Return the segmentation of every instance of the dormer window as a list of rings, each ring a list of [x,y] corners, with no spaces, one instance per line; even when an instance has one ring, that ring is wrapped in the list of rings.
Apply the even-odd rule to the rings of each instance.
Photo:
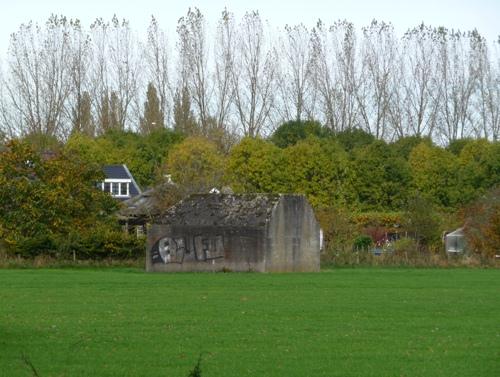
[[[141,193],[141,191],[127,167],[123,165],[106,165],[102,168],[105,175],[105,180],[100,183],[101,190],[110,194],[114,198],[121,201],[127,200]]]
[[[130,186],[131,180],[127,179],[106,179],[102,184],[102,190],[105,192],[110,192],[113,197],[122,198],[126,198],[130,197]]]

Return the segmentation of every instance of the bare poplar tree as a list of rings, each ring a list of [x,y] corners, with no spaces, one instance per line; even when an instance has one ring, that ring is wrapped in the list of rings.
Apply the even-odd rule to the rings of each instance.
[[[476,77],[475,70],[470,67],[468,60],[468,49],[466,45],[467,36],[460,32],[450,31],[444,28],[439,28],[437,33],[439,46],[439,60],[437,61],[439,76],[439,84],[442,95],[438,116],[439,122],[438,136],[442,138],[447,142],[469,136],[472,126],[471,110],[472,104],[472,97],[476,82]]]
[[[349,129],[358,126],[358,110],[359,100],[357,91],[360,84],[359,70],[357,66],[356,47],[356,37],[354,25],[346,21],[339,21],[330,26],[330,34],[332,35],[333,49],[335,54],[337,71],[337,104],[338,116],[337,114],[338,123],[341,124],[341,129]]]
[[[198,8],[189,9],[186,16],[179,19],[177,28],[178,40],[178,46],[180,70],[183,76],[181,79],[182,85],[187,87],[194,103],[201,128],[202,133],[206,134],[209,129],[211,92],[209,79],[208,64],[208,49],[206,39],[206,27],[204,17]]]
[[[422,136],[430,136],[434,131],[436,124],[440,98],[439,88],[437,84],[438,74],[436,65],[437,51],[435,31],[431,28],[422,24],[417,27],[407,31],[403,37],[402,44],[402,50],[398,63],[397,78],[393,85],[395,90],[391,104],[391,115],[392,123],[396,133],[400,137],[409,135]]]
[[[217,25],[214,56],[215,69],[214,78],[215,123],[218,129],[228,132],[232,130],[228,130],[231,105],[234,99],[234,86],[232,83],[234,64],[235,34],[235,26],[234,15],[225,9],[222,13]]]
[[[270,118],[270,113],[274,103],[274,97],[276,66],[276,57],[274,51],[264,37],[264,26],[258,11],[253,11],[245,14],[238,28],[233,71],[234,99],[235,106],[242,129],[244,135],[252,137],[260,135],[264,132]]]
[[[69,69],[70,87],[70,94],[68,104],[66,111],[72,126],[72,130],[84,133],[90,136],[94,135],[95,131],[91,113],[91,99],[88,92],[89,84],[89,72],[91,61],[92,48],[89,34],[83,29],[79,20],[70,20],[69,46],[70,70]]]
[[[108,45],[109,23],[105,22],[102,18],[98,18],[90,25],[90,32],[92,44],[91,50],[92,54],[89,76],[89,81],[90,93],[94,110],[94,116],[97,121],[97,132],[102,133],[108,127],[109,103],[109,89],[110,91],[109,76]]]
[[[477,69],[477,81],[478,89],[476,93],[474,103],[476,111],[476,118],[473,125],[475,136],[489,138],[497,141],[500,134],[500,60],[497,53],[497,64],[491,59],[486,40],[476,32],[472,32],[471,37],[471,54],[472,66]],[[500,43],[500,39],[497,43]]]
[[[125,20],[119,21],[115,15],[112,19],[110,27],[109,50],[109,72],[111,84],[115,97],[111,96],[111,99],[115,98],[116,102],[116,108],[117,124],[120,129],[125,129],[131,119],[134,124],[137,124],[142,111],[140,102],[135,103],[138,107],[133,118],[131,112],[134,101],[138,100],[139,80],[140,67],[137,54],[138,50],[137,45],[128,21]]]
[[[152,82],[156,89],[160,104],[160,110],[163,117],[163,124],[167,124],[171,120],[172,114],[173,91],[170,76],[170,59],[168,47],[168,41],[165,33],[160,27],[155,17],[152,15],[150,24],[148,28],[147,37],[147,42],[144,49],[145,62],[147,69],[148,82]]]
[[[314,80],[322,110],[322,117],[327,127],[335,131],[340,131],[358,126],[358,104],[360,100],[357,92],[359,84],[359,67],[357,67],[356,46],[356,38],[354,25],[346,21],[337,21],[327,30],[320,20],[313,32],[314,66],[315,75]]]
[[[392,25],[381,22],[374,21],[369,26],[362,29],[363,35],[361,56],[362,62],[362,73],[359,81],[360,86],[356,92],[358,100],[359,111],[361,120],[365,130],[372,133],[377,138],[384,138],[389,136],[389,123],[390,121],[389,110],[392,99],[394,81],[392,77],[396,70],[395,64],[397,57],[397,42]]]
[[[302,24],[293,26],[286,25],[284,31],[284,37],[280,39],[279,54],[282,57],[277,78],[280,97],[279,108],[283,120],[289,120],[294,119],[298,121],[305,118],[314,118],[314,96],[312,75],[313,67],[313,51],[311,43],[311,36],[310,31]]]
[[[0,64],[0,133],[2,138],[9,137],[15,137],[19,131],[21,127],[21,125],[17,116],[18,114],[13,111],[11,105],[7,89],[7,83],[5,78],[2,64]]]
[[[46,23],[44,29],[34,23],[22,24],[17,32],[11,35],[8,64],[9,76],[6,82],[6,90],[9,101],[9,110],[14,113],[7,118],[16,123],[9,126],[24,134],[34,133],[55,136],[65,136],[68,130],[64,123],[64,107],[69,94],[68,65],[68,33],[69,23],[66,18],[52,15]]]
[[[314,86],[314,90],[317,94],[319,110],[321,114],[319,117],[325,124],[329,128],[336,131],[339,129],[335,115],[336,97],[334,62],[333,53],[328,42],[328,33],[323,23],[319,20],[316,26],[311,32],[313,74],[312,77]]]

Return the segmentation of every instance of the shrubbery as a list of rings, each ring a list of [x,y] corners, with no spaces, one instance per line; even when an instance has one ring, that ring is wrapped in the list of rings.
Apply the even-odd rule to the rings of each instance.
[[[44,234],[37,234],[30,237],[22,237],[15,243],[11,243],[6,249],[7,255],[14,256],[19,256],[23,258],[31,258],[42,255],[49,256],[58,259],[91,259],[95,260],[112,259],[135,259],[143,257],[145,253],[145,239],[133,236],[118,230],[96,230],[95,232],[83,234],[54,235]]]

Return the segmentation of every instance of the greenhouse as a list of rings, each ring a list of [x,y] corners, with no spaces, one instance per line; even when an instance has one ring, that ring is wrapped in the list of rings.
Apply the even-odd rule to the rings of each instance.
[[[462,253],[466,250],[465,236],[463,230],[463,228],[459,228],[452,232],[448,233],[445,237],[445,249],[447,253],[452,254],[457,254]]]

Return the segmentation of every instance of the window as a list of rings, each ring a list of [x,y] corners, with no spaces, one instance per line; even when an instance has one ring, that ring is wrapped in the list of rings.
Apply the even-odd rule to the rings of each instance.
[[[129,194],[129,184],[127,183],[120,183],[120,195],[123,196],[128,196]]]
[[[130,180],[120,179],[108,179],[102,183],[102,191],[110,193],[114,197],[130,197]]]

